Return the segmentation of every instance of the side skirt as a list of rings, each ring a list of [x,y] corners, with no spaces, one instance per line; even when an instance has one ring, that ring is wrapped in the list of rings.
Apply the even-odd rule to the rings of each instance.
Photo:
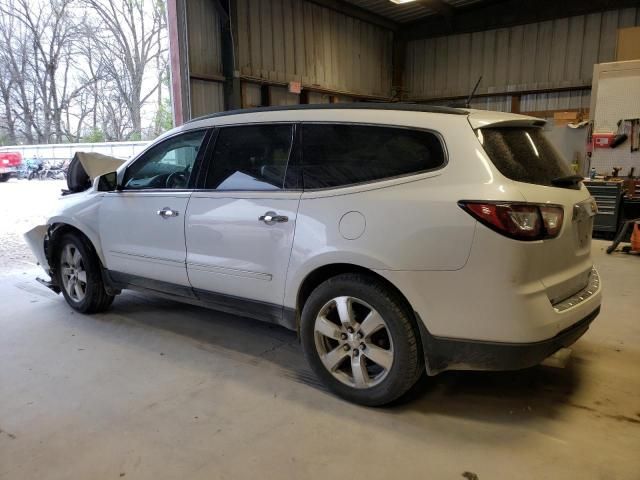
[[[125,289],[129,289],[180,302],[201,306],[219,311],[280,325],[294,331],[298,330],[296,311],[293,309],[265,302],[178,285],[119,272],[109,271],[105,269],[103,275],[107,289],[116,292]]]

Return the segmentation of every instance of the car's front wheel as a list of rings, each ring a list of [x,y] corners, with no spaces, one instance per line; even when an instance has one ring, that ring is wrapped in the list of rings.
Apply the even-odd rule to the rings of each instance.
[[[81,313],[95,313],[107,309],[115,298],[106,292],[100,269],[100,262],[87,240],[79,235],[68,233],[62,237],[59,243],[56,271],[57,283],[61,288],[63,295],[70,306]]]
[[[360,274],[344,274],[329,279],[316,288],[305,303],[301,320],[301,339],[306,358],[315,372],[331,390],[350,401],[369,406],[379,406],[393,401],[409,390],[422,372],[423,363],[419,350],[418,337],[410,311],[398,295],[376,278]]]

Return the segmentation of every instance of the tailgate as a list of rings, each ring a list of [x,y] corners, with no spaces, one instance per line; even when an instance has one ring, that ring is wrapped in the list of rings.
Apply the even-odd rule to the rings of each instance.
[[[596,209],[595,204],[588,191],[570,169],[567,162],[547,139],[542,129],[534,126],[516,126],[487,125],[477,130],[478,140],[500,173],[515,183],[527,202],[542,204],[555,204],[563,207],[564,217],[561,231],[557,237],[537,242],[528,249],[527,268],[529,276],[542,280],[550,301],[554,304],[569,297],[587,286],[592,266],[590,255],[592,227]]]
[[[519,188],[527,202],[558,204],[563,206],[564,212],[563,226],[558,237],[541,241],[533,251],[535,258],[530,259],[529,265],[536,270],[536,275],[544,284],[550,301],[554,304],[574,294],[587,286],[592,267],[591,252],[591,237],[596,209],[595,204],[586,187],[582,186],[579,190],[524,184],[518,184]]]

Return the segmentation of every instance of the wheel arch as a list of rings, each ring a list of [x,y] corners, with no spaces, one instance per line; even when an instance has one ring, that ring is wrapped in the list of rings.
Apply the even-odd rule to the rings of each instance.
[[[308,273],[299,285],[296,297],[296,308],[297,322],[299,326],[300,316],[305,303],[315,288],[328,279],[346,273],[360,273],[372,277],[383,284],[392,291],[403,303],[405,307],[411,311],[416,328],[418,327],[418,322],[413,309],[409,301],[403,293],[390,281],[371,269],[356,264],[346,263],[330,263],[316,268]]]
[[[428,339],[428,334],[426,328],[421,319],[416,313],[411,304],[407,298],[398,287],[389,280],[373,270],[359,265],[348,263],[330,263],[316,268],[308,273],[299,285],[296,297],[295,320],[295,327],[299,335],[300,329],[301,314],[305,303],[312,291],[322,283],[330,278],[346,273],[358,273],[370,276],[383,284],[393,292],[404,305],[410,313],[410,319],[415,330],[419,350],[422,354],[422,357],[428,373],[431,372],[430,365],[431,364],[430,357],[425,347]]]
[[[58,244],[60,240],[65,234],[72,233],[80,236],[86,239],[102,265],[104,265],[104,260],[92,237],[76,226],[65,222],[54,222],[49,227],[45,247],[45,252],[51,271],[55,268],[55,259],[53,256],[57,250]]]

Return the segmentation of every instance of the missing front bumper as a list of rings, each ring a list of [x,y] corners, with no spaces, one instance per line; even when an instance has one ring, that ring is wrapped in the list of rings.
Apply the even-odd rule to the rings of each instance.
[[[38,225],[24,234],[25,241],[34,255],[39,265],[43,268],[46,273],[49,273],[50,268],[45,250],[45,239],[48,233],[49,225]]]

